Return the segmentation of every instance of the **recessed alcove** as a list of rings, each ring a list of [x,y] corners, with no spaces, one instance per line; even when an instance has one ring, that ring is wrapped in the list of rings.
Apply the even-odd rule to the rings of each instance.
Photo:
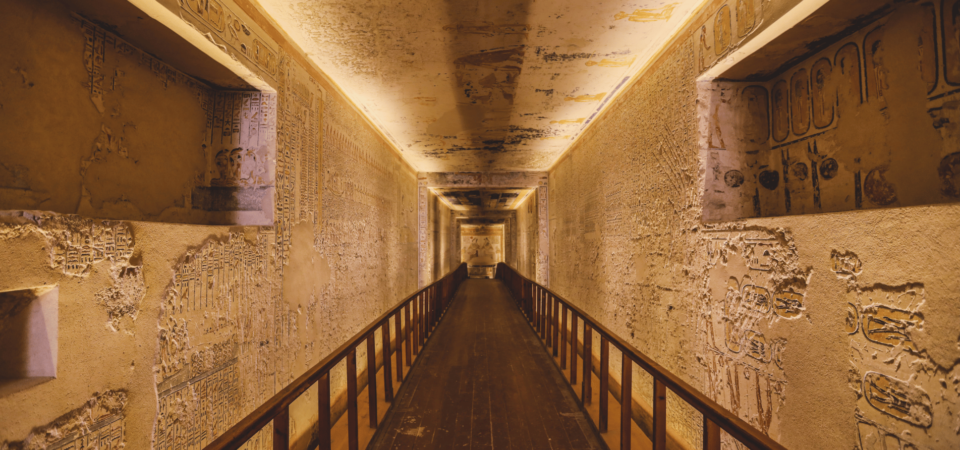
[[[0,210],[38,210],[77,214],[97,218],[198,224],[273,225],[276,177],[276,92],[264,81],[243,71],[241,64],[231,60],[219,49],[201,49],[212,42],[188,40],[181,33],[201,35],[194,30],[173,30],[138,8],[123,1],[66,0],[47,4],[44,14],[22,13],[33,18],[26,24],[13,23],[0,33],[7,44],[0,63],[17,70],[0,75],[5,87],[0,99],[5,111],[16,111],[0,123],[4,159],[0,165]],[[240,44],[269,75],[277,76],[278,51],[248,32]],[[222,26],[226,18],[207,17]]]
[[[59,289],[55,287],[38,287],[10,291],[0,292],[0,362],[0,397],[20,391],[55,378],[57,373],[58,331],[58,299]]]
[[[831,1],[816,8],[806,6],[823,2],[806,1],[739,48],[730,47],[698,81],[698,114],[702,166],[704,170],[703,221],[731,221],[743,218],[822,213],[955,202],[960,200],[960,0],[907,3]],[[716,33],[736,27],[710,24],[701,30],[695,57],[702,62],[717,48]],[[736,21],[739,15],[727,15],[716,20]]]

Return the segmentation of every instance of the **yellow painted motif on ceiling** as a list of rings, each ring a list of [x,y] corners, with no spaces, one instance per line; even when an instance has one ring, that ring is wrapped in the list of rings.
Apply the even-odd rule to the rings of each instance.
[[[614,67],[627,67],[631,65],[635,60],[636,56],[625,60],[613,60],[604,58],[600,62],[592,61],[587,61],[586,66]]]
[[[570,120],[566,120],[552,121],[549,123],[554,124],[581,124],[587,119],[585,118],[578,118],[580,119]]]
[[[566,97],[563,101],[585,102],[598,101],[598,102],[603,100],[607,93],[603,92],[595,95],[582,95],[575,97]]]
[[[620,20],[626,18],[630,21],[637,22],[652,22],[660,20],[669,20],[674,10],[680,3],[671,3],[660,8],[644,9],[638,9],[629,14],[623,11],[620,12],[615,15],[615,20]]]

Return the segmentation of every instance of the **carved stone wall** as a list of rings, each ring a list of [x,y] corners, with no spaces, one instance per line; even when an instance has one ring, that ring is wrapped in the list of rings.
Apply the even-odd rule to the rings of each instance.
[[[417,288],[417,186],[416,173],[298,50],[246,1],[159,1],[195,31],[189,31],[261,77],[267,93],[225,91],[210,88],[53,3],[15,0],[6,6],[12,16],[33,18],[0,31],[17,52],[3,52],[0,99],[4,111],[17,111],[23,104],[67,111],[71,122],[42,125],[6,119],[0,127],[6,142],[0,173],[0,196],[28,203],[4,204],[4,208],[38,208],[57,212],[7,211],[0,213],[0,291],[59,285],[59,345],[58,378],[0,398],[0,448],[85,448],[92,442],[127,448],[201,448],[333,350],[378,315]],[[169,224],[198,205],[217,206],[219,191],[250,189],[275,213],[263,226],[228,227]],[[317,395],[312,389],[291,407],[294,448],[309,448]],[[271,448],[271,433],[260,433],[247,448]],[[332,373],[334,397],[346,389],[343,370]],[[275,160],[275,172],[261,172],[260,163]],[[157,191],[134,189],[132,180],[155,187]],[[130,192],[126,198],[105,195],[111,190]],[[117,216],[150,222],[102,220]],[[366,360],[363,348],[357,358],[362,372]],[[172,150],[181,147],[195,149],[182,155]]]
[[[701,151],[707,168],[704,191],[704,219],[709,221],[906,206],[960,201],[960,136],[950,124],[957,121],[960,81],[951,69],[960,65],[953,15],[954,2],[923,2],[861,25],[859,29],[788,68],[752,67],[752,72],[779,71],[780,75],[753,81],[700,82]]]
[[[539,230],[537,195],[530,195],[516,210],[515,244],[517,249],[515,267],[521,274],[532,279],[536,277],[536,270]]]
[[[960,366],[956,322],[960,318],[959,281],[953,274],[960,273],[960,207],[953,203],[900,209],[908,195],[944,195],[938,169],[941,159],[951,154],[940,117],[951,106],[942,84],[924,84],[920,68],[930,55],[917,47],[931,12],[950,11],[940,4],[906,5],[883,16],[884,53],[904,49],[901,68],[870,73],[888,77],[887,108],[875,108],[875,122],[856,133],[878,145],[833,147],[843,133],[844,103],[813,101],[787,104],[810,111],[808,133],[826,124],[824,137],[785,141],[804,148],[797,156],[818,157],[818,176],[827,157],[843,151],[848,161],[837,166],[849,190],[831,194],[838,213],[744,219],[720,224],[705,223],[715,195],[702,191],[717,174],[701,150],[712,139],[712,151],[733,145],[746,132],[763,138],[762,128],[721,114],[719,133],[713,124],[714,109],[753,105],[762,94],[744,87],[699,93],[697,77],[774,23],[797,2],[711,1],[667,49],[589,130],[550,174],[551,288],[575,302],[619,335],[788,448],[931,449],[957,442]],[[924,182],[894,181],[899,202],[876,208],[863,190],[863,211],[855,209],[853,152],[862,152],[861,188],[875,163],[901,161],[891,151],[917,155],[915,161],[889,165],[900,169],[924,164]],[[699,447],[701,416],[672,395],[668,400],[668,423],[695,448]],[[763,164],[780,164],[779,150],[761,150],[743,176],[763,183]],[[814,87],[819,54],[782,73],[787,84],[801,68]],[[821,194],[823,209],[814,209],[810,191],[793,197],[792,213],[826,211],[827,195]],[[648,399],[651,379],[635,370],[635,398]],[[915,120],[916,144],[901,143],[894,135]],[[801,139],[807,124],[786,121],[781,131]],[[836,76],[835,54],[849,42],[845,37],[827,50]],[[938,58],[942,59],[949,33],[938,38]],[[834,107],[833,126],[812,111],[828,112]],[[911,96],[897,94],[896,82],[909,84]],[[785,214],[782,177],[777,213]],[[618,372],[620,357],[611,351],[613,372]],[[863,53],[862,34],[849,37]],[[724,437],[724,448],[744,448]],[[936,17],[938,33],[950,24]],[[873,114],[862,108],[859,121]],[[801,178],[789,172],[791,186]],[[808,163],[807,184],[814,173]]]

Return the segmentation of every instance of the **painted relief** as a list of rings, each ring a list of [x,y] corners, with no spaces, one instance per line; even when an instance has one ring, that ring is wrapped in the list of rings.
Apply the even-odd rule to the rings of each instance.
[[[156,425],[156,448],[161,449],[203,447],[276,392],[274,377],[279,359],[273,355],[281,345],[281,336],[273,332],[284,315],[274,291],[268,253],[270,234],[259,232],[252,241],[239,234],[233,234],[224,241],[210,240],[202,247],[187,253],[175,269],[173,281],[161,310],[156,377],[159,407]]]
[[[272,196],[274,181],[271,160],[275,154],[275,118],[276,98],[271,94],[240,92],[208,91],[203,103],[207,116],[207,139],[204,145],[208,168],[202,184],[194,188],[191,194],[192,208],[207,211],[261,211],[266,209],[269,215],[272,211]],[[265,199],[268,206],[264,208]]]
[[[829,58],[824,58],[817,61],[812,67],[812,76],[810,81],[811,89],[811,98],[813,122],[814,126],[818,129],[822,129],[831,125],[833,121],[836,102],[834,100],[836,97],[831,85],[832,67]]]
[[[709,68],[720,58],[757,28],[763,15],[763,2],[759,0],[731,0],[719,8],[694,32],[696,71],[702,72]]]
[[[462,235],[462,241],[461,254],[464,262],[466,262],[470,265],[492,265],[502,261],[503,254],[499,235],[488,236],[476,235]]]
[[[699,303],[699,317],[697,323],[705,393],[765,433],[775,436],[777,425],[777,411],[785,401],[784,389],[787,382],[783,369],[784,359],[789,357],[789,343],[779,328],[780,321],[801,319],[806,312],[805,293],[809,269],[799,269],[797,252],[790,244],[788,236],[763,230],[707,231],[703,259],[706,263],[710,298]]]
[[[742,91],[742,100],[745,104],[747,113],[738,117],[738,125],[737,129],[741,131],[743,140],[751,143],[762,144],[768,141],[770,132],[769,95],[766,88],[762,86],[749,86]]]
[[[942,13],[934,2],[903,6],[904,13],[888,15],[828,47],[765,83],[725,81],[701,82],[701,157],[708,172],[704,187],[704,220],[712,221],[954,202],[960,197],[960,130],[948,124],[960,119],[960,92],[944,81],[948,64],[941,64],[937,50],[946,44],[936,32],[937,15]],[[769,89],[770,139],[762,140],[763,107],[758,104],[763,89]],[[890,60],[912,60],[917,64],[888,65]],[[913,98],[917,100],[891,103],[890,98]],[[717,136],[725,136],[724,144],[717,147]]]

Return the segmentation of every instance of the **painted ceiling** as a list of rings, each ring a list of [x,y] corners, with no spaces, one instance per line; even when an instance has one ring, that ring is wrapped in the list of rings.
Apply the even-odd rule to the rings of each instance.
[[[446,188],[435,188],[431,189],[453,210],[482,212],[487,211],[501,211],[514,209],[522,203],[532,191],[532,189],[505,189],[501,188],[491,189],[468,189]]]
[[[702,0],[659,0],[609,1],[556,0],[535,2],[528,0],[259,0],[263,8],[388,136],[420,172],[547,170],[603,107],[645,63]]]

